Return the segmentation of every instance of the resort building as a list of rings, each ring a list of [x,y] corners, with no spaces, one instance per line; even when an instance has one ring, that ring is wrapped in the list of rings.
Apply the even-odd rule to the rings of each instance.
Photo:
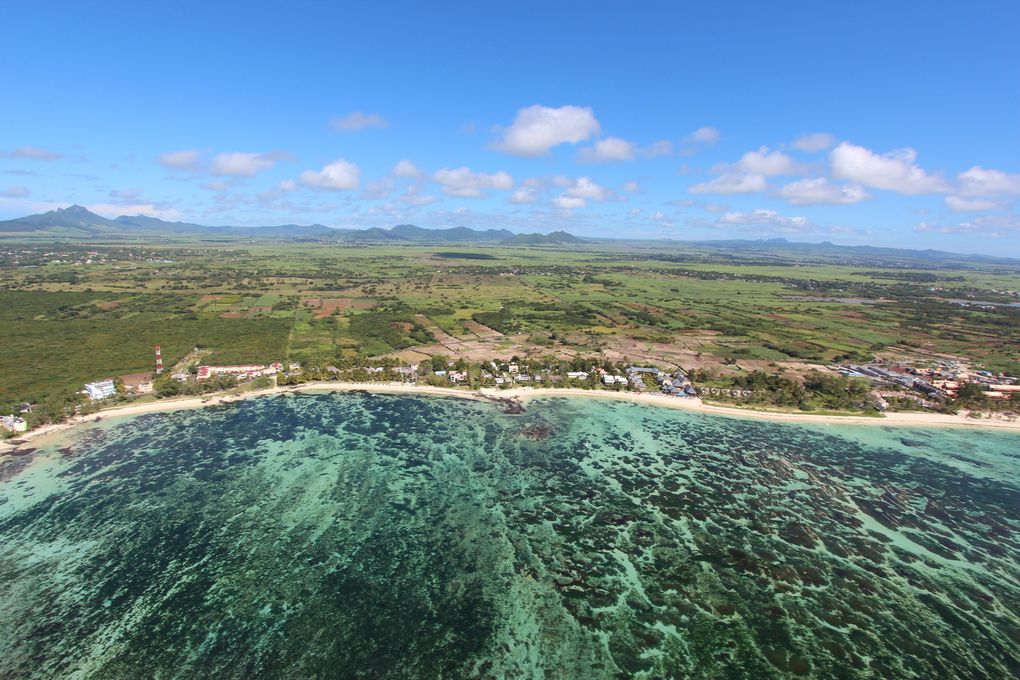
[[[236,377],[240,380],[277,374],[282,368],[282,363],[276,362],[268,366],[260,365],[240,365],[218,366],[199,366],[196,379],[200,381],[207,379],[215,375],[231,375]]]
[[[116,395],[116,388],[112,379],[105,380],[84,384],[84,392],[92,401],[104,399]]]

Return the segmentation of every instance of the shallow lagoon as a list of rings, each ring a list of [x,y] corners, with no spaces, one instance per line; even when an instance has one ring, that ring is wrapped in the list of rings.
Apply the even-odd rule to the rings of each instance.
[[[623,403],[563,397],[532,402],[526,415],[506,416],[491,404],[455,399],[379,395],[325,394],[259,398],[224,406],[114,420],[76,430],[68,443],[0,462],[0,650],[0,677],[165,678],[530,678],[1011,677],[1020,670],[1020,435],[1001,432],[861,426],[803,426],[716,417]]]

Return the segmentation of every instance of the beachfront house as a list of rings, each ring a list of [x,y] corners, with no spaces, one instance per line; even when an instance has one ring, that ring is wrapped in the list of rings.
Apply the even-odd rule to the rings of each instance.
[[[104,399],[116,395],[116,388],[112,379],[105,380],[84,384],[84,393],[93,401]]]
[[[28,428],[27,423],[24,419],[12,414],[0,417],[0,428],[16,433],[25,432]]]

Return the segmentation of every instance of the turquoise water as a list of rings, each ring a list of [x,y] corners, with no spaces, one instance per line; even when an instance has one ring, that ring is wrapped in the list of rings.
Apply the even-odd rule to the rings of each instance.
[[[532,402],[525,415],[504,415],[493,405],[456,399],[332,394],[269,397],[203,409],[106,421],[78,431],[62,446],[0,461],[0,678],[1007,678],[1020,671],[1020,435],[992,431],[791,425],[714,417],[622,403],[560,398]]]

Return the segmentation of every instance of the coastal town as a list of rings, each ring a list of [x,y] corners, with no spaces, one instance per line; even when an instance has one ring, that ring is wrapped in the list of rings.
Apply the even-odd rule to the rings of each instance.
[[[616,362],[595,358],[566,361],[530,360],[516,357],[477,362],[440,356],[410,364],[389,358],[373,361],[348,361],[339,366],[302,367],[299,362],[259,364],[215,365],[203,361],[207,353],[197,346],[170,369],[164,369],[161,347],[154,347],[154,370],[98,379],[82,385],[79,402],[65,416],[71,417],[130,402],[322,382],[440,387],[465,390],[501,390],[534,388],[613,391],[750,408],[788,404],[775,398],[784,388],[773,375],[756,382],[753,375],[740,381],[700,371]],[[987,411],[1012,422],[1020,408],[1020,378],[973,368],[955,360],[941,360],[922,366],[891,362],[824,366],[829,381],[836,380],[835,390],[858,394],[852,410],[878,415],[892,410],[949,413],[966,407],[972,415]],[[24,402],[0,417],[0,435],[15,437],[44,422],[32,423],[33,404]],[[799,411],[814,410],[802,400]]]

